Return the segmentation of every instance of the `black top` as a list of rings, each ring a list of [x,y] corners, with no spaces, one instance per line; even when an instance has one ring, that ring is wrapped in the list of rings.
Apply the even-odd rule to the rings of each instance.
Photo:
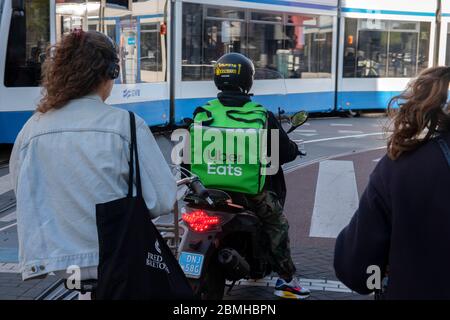
[[[380,267],[383,275],[389,265],[389,277],[386,298],[391,299],[450,299],[450,168],[437,140],[433,139],[415,151],[402,155],[398,160],[393,161],[386,157],[381,160],[371,175],[369,184],[362,196],[359,207],[350,223],[339,235],[336,242],[334,264],[337,277],[352,290],[364,294],[371,293],[366,284],[369,275],[366,269],[372,264]],[[450,134],[445,134],[442,138],[450,145]]]
[[[283,171],[281,165],[295,160],[298,155],[298,147],[296,143],[290,140],[287,134],[278,121],[272,112],[268,111],[268,129],[279,129],[279,156],[280,166],[277,175],[267,176],[266,179],[265,189],[275,192],[278,196],[282,204],[284,205],[286,194],[286,188]],[[218,96],[219,101],[225,106],[236,107],[241,107],[251,101],[251,96],[240,92],[225,91],[219,93]],[[271,144],[270,133],[268,136],[268,146],[269,154],[270,156]]]

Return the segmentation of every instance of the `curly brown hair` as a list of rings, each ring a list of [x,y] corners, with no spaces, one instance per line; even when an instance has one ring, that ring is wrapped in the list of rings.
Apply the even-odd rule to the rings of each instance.
[[[42,83],[43,89],[43,96],[37,107],[37,111],[44,113],[53,109],[58,109],[64,106],[68,101],[93,93],[105,81],[109,79],[108,73],[112,62],[117,62],[117,54],[113,42],[104,34],[94,31],[85,32],[79,30],[63,37],[61,42],[47,49],[47,58],[43,65]]]
[[[402,154],[416,149],[434,137],[444,132],[450,132],[450,120],[448,99],[448,95],[450,80],[450,67],[433,67],[425,70],[415,79],[409,83],[407,89],[401,94],[393,98],[389,104],[389,110],[393,119],[392,123],[393,127],[393,132],[388,141],[388,156],[394,160],[398,159]],[[394,109],[395,105],[400,107],[398,109]]]

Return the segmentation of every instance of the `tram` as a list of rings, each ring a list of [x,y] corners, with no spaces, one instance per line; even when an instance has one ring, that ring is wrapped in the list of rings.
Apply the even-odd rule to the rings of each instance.
[[[145,119],[149,126],[165,126],[181,122],[183,118],[190,117],[196,107],[215,97],[216,91],[212,79],[214,61],[226,52],[240,52],[250,57],[256,65],[256,79],[253,91],[256,100],[274,112],[281,106],[287,113],[302,109],[313,112],[352,111],[371,109],[386,109],[389,99],[403,90],[407,83],[423,69],[436,64],[450,64],[450,0],[411,1],[403,0],[178,0],[0,0],[0,143],[12,143],[20,129],[33,112],[41,94],[40,73],[47,46],[55,43],[74,29],[93,30],[103,32],[113,39],[119,47],[121,74],[107,103],[135,112]]]

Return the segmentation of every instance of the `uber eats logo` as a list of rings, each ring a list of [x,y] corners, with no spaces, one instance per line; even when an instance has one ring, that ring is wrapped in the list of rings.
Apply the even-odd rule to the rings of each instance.
[[[256,129],[238,129],[216,128],[204,127],[196,123],[190,131],[182,129],[176,130],[172,133],[172,141],[178,141],[172,151],[172,162],[175,164],[188,164],[202,166],[205,173],[211,176],[230,177],[239,177],[247,175],[249,170],[260,170],[262,175],[272,175],[276,174],[279,168],[279,157],[278,150],[279,134],[278,130]],[[267,146],[270,136],[271,150],[268,152]]]
[[[231,164],[225,165],[224,165],[207,164],[207,172],[209,175],[230,176],[242,176],[242,167],[236,166],[232,166]]]

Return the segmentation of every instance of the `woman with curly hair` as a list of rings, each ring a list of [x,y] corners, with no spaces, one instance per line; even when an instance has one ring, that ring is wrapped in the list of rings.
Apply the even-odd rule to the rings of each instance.
[[[448,97],[450,78],[450,67],[435,67],[423,71],[415,80],[410,83],[406,91],[391,101],[391,105],[395,104],[399,106],[393,118],[393,131],[388,141],[387,155],[379,163],[372,174],[368,185],[361,199],[359,208],[349,224],[339,235],[336,242],[334,264],[337,277],[351,289],[362,294],[368,294],[380,288],[381,278],[388,272],[386,291],[383,296],[388,299],[450,299],[450,213],[450,119]]]
[[[130,120],[128,111],[112,107],[104,103],[110,94],[114,81],[119,75],[118,58],[114,43],[102,33],[77,31],[66,36],[56,46],[49,48],[43,70],[43,96],[35,112],[18,135],[10,160],[11,175],[17,200],[17,214],[19,245],[19,259],[23,280],[56,272],[64,272],[71,265],[79,266],[82,271],[81,278],[96,278],[99,259],[96,220],[96,205],[127,196],[128,186],[130,135]],[[176,194],[176,182],[154,138],[144,120],[136,115],[137,148],[141,165],[141,181],[144,199],[153,217],[169,213],[173,206]]]

